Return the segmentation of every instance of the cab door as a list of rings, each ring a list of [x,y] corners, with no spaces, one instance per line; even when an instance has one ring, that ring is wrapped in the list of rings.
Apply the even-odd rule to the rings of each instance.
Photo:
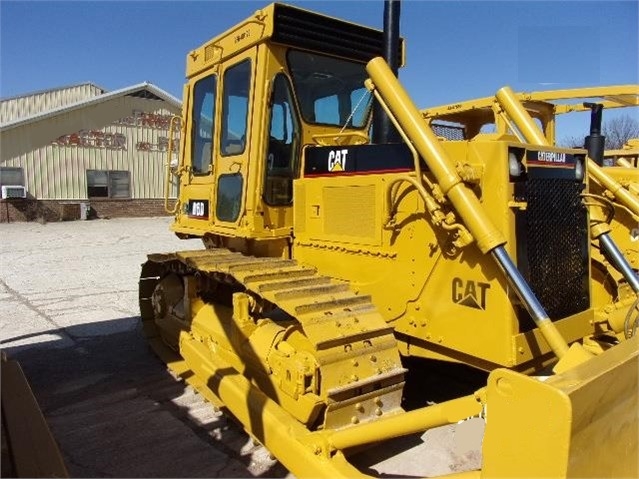
[[[210,226],[211,217],[210,210],[212,191],[214,186],[213,161],[214,140],[216,131],[216,121],[218,77],[217,70],[213,68],[194,80],[188,94],[184,99],[188,102],[186,106],[189,129],[183,130],[184,154],[184,162],[186,174],[182,176],[181,192],[180,196],[183,202],[182,210],[179,219],[180,226],[197,231],[207,231]]]
[[[218,116],[219,120],[213,164],[216,185],[212,213],[215,230],[222,232],[226,230],[232,231],[237,230],[245,208],[246,188],[248,173],[249,158],[251,153],[251,133],[249,126],[253,108],[252,102],[253,74],[255,67],[255,48],[221,64],[220,74],[221,82]]]
[[[264,226],[272,231],[274,235],[290,234],[289,230],[293,225],[293,213],[292,209],[293,195],[293,180],[299,176],[299,158],[301,146],[301,132],[300,123],[294,100],[292,87],[289,78],[282,72],[278,72],[274,75],[271,86],[268,116],[268,126],[266,150],[266,155],[264,159],[264,174],[262,198],[264,202]]]

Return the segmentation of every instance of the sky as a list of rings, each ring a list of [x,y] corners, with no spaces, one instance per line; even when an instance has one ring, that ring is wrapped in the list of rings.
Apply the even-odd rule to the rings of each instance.
[[[405,67],[400,70],[400,79],[418,107],[423,108],[478,97],[490,96],[507,84],[516,91],[530,91],[610,84],[639,83],[639,0],[606,0],[510,1],[458,0],[436,1],[404,0],[401,5],[401,33],[407,43]],[[181,99],[184,80],[186,53],[251,15],[268,2],[242,1],[22,1],[0,0],[0,99],[30,92],[86,82],[92,82],[110,91],[147,81]],[[383,4],[382,0],[314,0],[287,3],[375,28],[382,27]],[[576,135],[575,127],[567,125],[565,135]]]

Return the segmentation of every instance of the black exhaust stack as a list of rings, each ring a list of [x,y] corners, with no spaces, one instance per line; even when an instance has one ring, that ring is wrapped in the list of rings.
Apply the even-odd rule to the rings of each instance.
[[[400,9],[400,0],[385,0],[384,5],[384,31],[383,57],[393,72],[396,77],[398,75],[399,63],[399,31]],[[398,133],[392,124],[390,119],[379,104],[375,102],[373,114],[373,143],[379,144],[392,143],[397,143],[401,141]]]
[[[590,134],[585,139],[585,147],[588,152],[588,156],[600,166],[603,166],[603,161],[605,145],[605,136],[601,135],[602,116],[603,106],[602,104],[592,103],[584,103],[583,106],[591,109]]]

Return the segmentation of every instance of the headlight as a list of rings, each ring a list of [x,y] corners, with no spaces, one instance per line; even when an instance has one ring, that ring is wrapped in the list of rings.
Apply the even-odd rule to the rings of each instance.
[[[519,159],[515,153],[511,151],[508,155],[509,165],[509,172],[511,177],[518,177],[522,174],[523,166],[519,160]]]
[[[582,157],[579,157],[575,158],[575,179],[578,181],[583,181],[584,177],[584,160]]]

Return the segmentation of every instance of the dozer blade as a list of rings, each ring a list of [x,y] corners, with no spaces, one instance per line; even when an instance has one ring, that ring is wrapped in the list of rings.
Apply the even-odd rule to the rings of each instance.
[[[501,369],[492,372],[488,381],[486,421],[486,432],[484,437],[482,477],[554,477],[639,477],[638,457],[639,417],[638,400],[639,340],[635,337],[612,348],[598,356],[567,371],[544,380]]]
[[[69,477],[68,472],[57,444],[53,437],[25,375],[18,361],[8,359],[3,353],[0,362],[0,376],[2,380],[1,399],[3,452],[2,457],[2,477]],[[5,449],[5,437],[7,442]]]

